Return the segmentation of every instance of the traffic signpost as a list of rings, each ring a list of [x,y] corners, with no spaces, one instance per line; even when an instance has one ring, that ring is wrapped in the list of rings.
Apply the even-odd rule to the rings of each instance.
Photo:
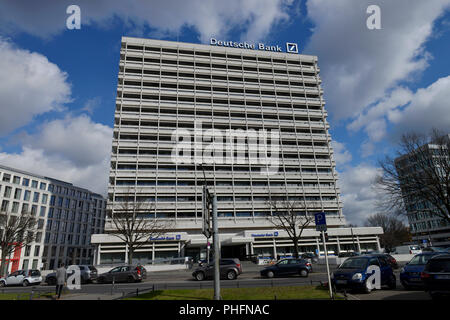
[[[324,212],[320,212],[315,214],[315,218],[316,230],[317,231],[321,232],[323,242],[325,258],[326,265],[327,269],[327,273],[329,290],[330,298],[333,299],[333,293],[331,283],[330,272],[328,258],[326,245],[325,232],[327,231],[326,216]]]

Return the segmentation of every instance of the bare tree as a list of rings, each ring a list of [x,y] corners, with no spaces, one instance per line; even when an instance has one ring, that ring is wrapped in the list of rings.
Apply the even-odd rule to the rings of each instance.
[[[402,243],[411,241],[411,235],[407,226],[399,219],[395,217],[388,214],[378,213],[369,217],[365,222],[365,226],[370,227],[382,227],[384,232],[380,237],[380,244],[386,251],[390,252],[397,246],[401,245]]]
[[[407,205],[423,204],[430,215],[450,223],[450,135],[446,135],[434,129],[430,136],[415,134],[407,134],[403,135],[395,158],[389,156],[379,162],[381,169],[381,175],[376,178],[375,187],[381,194],[380,209],[405,214]]]
[[[134,196],[131,196],[129,192],[122,202],[118,202],[117,207],[108,212],[108,217],[116,229],[112,234],[121,240],[127,245],[128,251],[128,263],[132,264],[134,252],[138,249],[151,242],[151,240],[162,236],[170,228],[171,224],[168,220],[157,219],[153,214],[155,211],[155,207],[154,203],[135,200]]]
[[[289,200],[287,194],[281,197],[270,195],[270,201],[268,201],[268,205],[272,210],[272,216],[267,219],[278,229],[286,231],[294,246],[294,257],[299,258],[299,248],[298,243],[305,228],[307,228],[314,220],[314,216],[308,212],[308,207],[306,201],[299,201]],[[310,207],[313,206],[312,202]]]
[[[0,246],[1,256],[0,275],[5,275],[6,271],[7,263],[6,259],[16,251],[34,242],[36,233],[36,218],[30,213],[15,214],[5,211],[0,211]]]

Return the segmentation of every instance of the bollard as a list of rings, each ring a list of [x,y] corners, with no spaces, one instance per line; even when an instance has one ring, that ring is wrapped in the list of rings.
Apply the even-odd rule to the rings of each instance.
[[[138,297],[139,293],[139,288],[136,288],[136,297]]]

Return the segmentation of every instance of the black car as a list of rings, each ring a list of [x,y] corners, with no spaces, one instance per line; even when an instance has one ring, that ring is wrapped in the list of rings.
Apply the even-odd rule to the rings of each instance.
[[[242,272],[242,266],[240,260],[236,258],[231,258],[227,259],[220,259],[220,277],[223,279],[233,280],[237,278]],[[192,275],[196,280],[201,281],[206,279],[210,279],[214,277],[214,262],[209,264],[204,264],[196,269],[192,274]]]
[[[318,256],[316,254],[309,252],[311,253],[305,253],[301,255],[301,258],[307,260],[312,263],[317,263],[319,260]]]
[[[139,265],[135,266],[136,265],[125,265],[116,267],[105,273],[103,273],[98,276],[97,283],[121,282],[139,282],[146,279],[146,270],[143,266]]]
[[[86,283],[92,283],[92,282],[97,280],[97,269],[92,265],[74,265],[74,266],[79,268],[80,271],[81,283],[85,284]],[[46,276],[45,281],[48,285],[55,285],[56,283],[56,272],[52,272]],[[74,272],[68,272],[67,276],[69,276]],[[72,266],[68,266],[69,269]]]
[[[312,267],[310,262],[304,259],[282,259],[274,265],[267,267],[260,271],[261,276],[264,277],[272,278],[276,276],[295,275],[299,275],[303,277],[307,277],[310,272],[312,271]]]
[[[432,298],[435,299],[442,295],[450,295],[450,254],[442,254],[430,258],[425,266],[424,270],[421,274],[421,279],[424,285],[424,290],[429,293]]]

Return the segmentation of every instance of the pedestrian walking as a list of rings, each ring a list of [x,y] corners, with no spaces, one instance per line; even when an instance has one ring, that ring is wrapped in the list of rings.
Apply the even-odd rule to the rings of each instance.
[[[56,287],[56,299],[59,300],[60,298],[60,296],[64,286],[66,285],[67,276],[67,272],[64,263],[61,263],[60,267],[56,270],[56,282],[57,280]]]

